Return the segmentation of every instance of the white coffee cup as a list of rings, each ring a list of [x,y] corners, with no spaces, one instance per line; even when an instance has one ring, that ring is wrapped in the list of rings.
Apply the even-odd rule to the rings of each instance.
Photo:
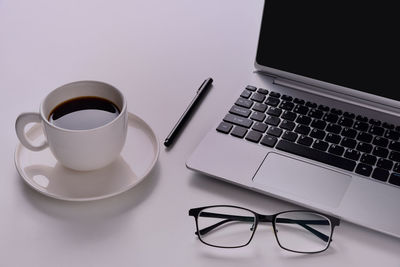
[[[88,171],[101,168],[106,166],[115,160],[119,155],[125,143],[127,133],[128,119],[127,104],[124,96],[118,89],[106,83],[94,81],[78,81],[61,86],[48,94],[42,102],[40,106],[39,113],[23,113],[19,115],[15,123],[16,133],[21,143],[27,148],[34,151],[39,151],[49,147],[56,159],[63,165],[68,168],[80,171]],[[110,122],[98,127],[84,130],[72,130],[59,127],[49,121],[49,117],[54,108],[60,104],[72,99],[86,96],[99,97],[110,101],[118,108],[120,112],[118,116]],[[27,123],[41,123],[45,137],[45,141],[41,144],[35,145],[27,138],[25,130]]]

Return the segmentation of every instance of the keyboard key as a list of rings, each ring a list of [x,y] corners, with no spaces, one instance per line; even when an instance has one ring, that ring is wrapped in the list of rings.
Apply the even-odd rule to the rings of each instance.
[[[267,130],[268,126],[264,123],[260,122],[255,122],[252,128],[252,129],[263,133]]]
[[[344,152],[344,148],[338,145],[333,144],[329,147],[328,152],[339,156],[341,157]]]
[[[308,134],[310,131],[311,130],[310,127],[303,125],[297,125],[296,129],[295,127],[295,132],[300,134],[307,135],[308,135]]]
[[[317,108],[318,105],[317,104],[313,102],[307,101],[305,105],[310,108]]]
[[[253,107],[253,110],[256,111],[261,112],[265,112],[268,106],[266,104],[262,103],[255,103]]]
[[[322,151],[326,151],[327,150],[329,145],[328,143],[321,140],[316,140],[312,146],[314,148]]]
[[[360,162],[361,162],[365,164],[371,165],[375,165],[375,164],[377,160],[378,159],[374,156],[369,154],[363,154],[361,157]]]
[[[389,176],[389,171],[388,171],[384,169],[379,168],[375,168],[372,174],[372,178],[382,181],[386,182]]]
[[[376,137],[375,137],[372,143],[375,145],[383,147],[387,147],[388,143],[389,145],[389,140],[385,138],[378,136]]]
[[[377,146],[373,149],[372,154],[374,155],[382,158],[386,158],[388,156],[389,152],[389,150],[388,149]]]
[[[327,106],[323,105],[319,105],[318,108],[320,110],[325,112],[329,112],[330,108]]]
[[[242,98],[241,97],[234,103],[237,105],[242,107],[249,108],[253,105],[254,102],[248,99]]]
[[[385,128],[388,129],[392,130],[396,127],[394,125],[386,122],[385,122],[381,125]]]
[[[286,130],[282,136],[282,139],[289,140],[287,141],[295,142],[298,136],[299,135],[293,132],[287,131]]]
[[[372,145],[367,143],[359,142],[356,148],[357,150],[361,152],[370,153],[372,150]]]
[[[280,98],[281,94],[273,91],[271,91],[270,94],[270,96],[276,98]]]
[[[385,130],[384,129],[384,128],[374,125],[372,125],[369,130],[368,132],[371,134],[379,136],[382,136],[383,135]]]
[[[278,98],[272,97],[268,97],[265,102],[265,104],[272,106],[276,106],[275,107],[280,103],[280,101]]]
[[[321,120],[316,119],[312,121],[311,126],[312,127],[322,130],[324,130],[327,124],[326,122]]]
[[[296,98],[292,101],[295,103],[300,105],[304,105],[305,103],[306,102],[302,99]]]
[[[357,143],[357,141],[353,139],[345,137],[342,140],[342,142],[340,144],[345,147],[353,149],[356,147]]]
[[[391,143],[390,141],[389,148],[389,149],[394,150],[400,152],[400,142],[392,141]]]
[[[259,93],[266,95],[268,94],[268,90],[263,88],[260,88],[256,91]]]
[[[247,129],[239,126],[235,126],[231,133],[231,135],[239,138],[243,138],[246,134],[247,133]]]
[[[392,173],[389,179],[389,183],[399,186],[400,186],[400,173]]]
[[[385,136],[385,138],[391,139],[397,141],[400,137],[400,133],[392,130],[387,130],[384,136]]]
[[[216,130],[219,132],[227,134],[228,133],[229,133],[233,126],[231,123],[221,122],[217,128]]]
[[[252,92],[248,90],[244,90],[241,94],[240,96],[243,98],[246,98],[247,99],[251,96]]]
[[[338,115],[330,113],[326,114],[325,115],[323,118],[324,121],[331,123],[335,123],[337,122],[339,117],[338,116]]]
[[[264,119],[266,118],[266,115],[263,113],[259,112],[253,112],[253,113],[250,117],[250,119],[261,122],[265,120]]]
[[[326,131],[336,134],[338,134],[342,131],[342,127],[339,125],[333,123],[329,123],[326,128]]]
[[[309,111],[308,116],[309,116],[316,119],[321,119],[323,116],[323,112],[320,110],[317,109],[313,109]]]
[[[267,114],[278,117],[281,115],[282,111],[280,108],[272,107],[270,107],[267,112]]]
[[[356,137],[357,133],[357,131],[353,129],[348,128],[344,128],[342,131],[341,135],[345,137],[351,138],[354,139]]]
[[[368,117],[363,116],[359,115],[356,117],[357,122],[358,121],[363,122],[368,122]]]
[[[355,118],[355,114],[354,113],[344,112],[343,116],[347,118],[354,119]]]
[[[373,137],[372,135],[365,132],[360,132],[357,137],[356,139],[363,142],[368,143],[370,143],[371,142]]]
[[[389,160],[380,158],[377,163],[376,162],[377,167],[382,168],[387,170],[391,170],[393,166],[393,162]]]
[[[356,121],[353,126],[354,129],[360,131],[367,131],[369,126],[367,123],[360,121]]]
[[[320,162],[336,167],[350,171],[353,171],[356,165],[356,162],[351,160],[334,155],[304,146],[284,140],[280,140],[276,147],[278,149],[287,152],[291,153],[311,159]]]
[[[400,153],[398,152],[392,151],[389,156],[389,159],[393,161],[400,162]]]
[[[354,171],[358,174],[369,177],[372,172],[372,166],[361,163],[360,162],[357,166],[356,170]]]
[[[310,124],[312,119],[309,117],[305,115],[299,115],[296,120],[297,123],[305,125],[309,125]]]
[[[274,147],[277,142],[278,139],[277,138],[273,136],[265,135],[262,139],[260,143],[263,145],[270,147]]]
[[[294,129],[295,125],[295,123],[291,121],[285,120],[283,120],[279,127],[286,130],[292,131]]]
[[[246,117],[246,118],[251,114],[251,110],[250,110],[246,108],[240,107],[235,105],[230,109],[229,113],[237,115],[244,117]]]
[[[325,141],[335,144],[339,144],[341,140],[341,137],[338,135],[332,133],[328,133],[325,138]]]
[[[330,112],[334,114],[339,115],[339,116],[343,114],[342,110],[336,109],[337,108],[332,108]]]
[[[311,146],[312,142],[313,144],[313,139],[305,135],[301,135],[298,140],[297,143],[305,146]]]
[[[282,95],[281,98],[282,100],[287,101],[292,101],[293,99],[293,97],[286,95]]]
[[[283,101],[279,106],[281,109],[291,111],[294,107],[295,104],[292,102],[287,101]]]
[[[268,131],[267,129],[267,134],[278,137],[280,137],[283,131],[282,129],[275,127],[269,127]]]
[[[235,115],[231,114],[227,114],[224,118],[223,120],[226,122],[238,125],[243,127],[250,128],[253,122],[252,120]]]
[[[251,100],[255,101],[260,103],[264,101],[266,97],[264,94],[256,93],[255,93],[251,96]]]
[[[284,111],[281,117],[282,118],[290,121],[294,121],[296,119],[297,115],[296,113],[289,111]]]
[[[344,156],[345,157],[349,159],[356,160],[357,162],[360,157],[361,152],[360,154],[360,152],[352,149],[346,149]]]
[[[258,143],[260,140],[262,136],[263,135],[259,132],[255,131],[250,131],[247,135],[245,139],[252,142]]]
[[[257,88],[254,86],[248,85],[247,84],[246,89],[252,91],[256,91]]]
[[[396,163],[393,169],[394,172],[400,173],[400,163]]]
[[[281,120],[277,117],[269,115],[265,120],[265,123],[275,126],[279,125],[279,124]]]
[[[352,127],[354,122],[352,119],[345,117],[340,117],[338,123],[340,125],[346,127]]]
[[[370,118],[369,123],[376,126],[380,126],[381,125],[381,121],[373,119],[371,119]]]
[[[308,113],[309,109],[308,107],[301,105],[296,105],[294,109],[293,108],[293,112],[300,114],[305,115]]]
[[[325,132],[321,130],[317,129],[313,129],[310,134],[311,137],[316,138],[321,140],[324,139],[325,135]]]

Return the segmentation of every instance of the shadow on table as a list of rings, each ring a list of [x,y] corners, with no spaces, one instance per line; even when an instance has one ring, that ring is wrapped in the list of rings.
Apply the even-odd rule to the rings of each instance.
[[[28,203],[39,212],[55,220],[67,228],[69,227],[77,234],[88,235],[94,231],[99,231],[103,234],[108,231],[111,232],[122,223],[132,223],[136,218],[134,210],[144,202],[152,194],[158,183],[160,178],[160,166],[157,162],[153,169],[144,180],[134,187],[127,191],[118,195],[104,199],[98,200],[79,202],[66,201],[56,199],[40,194],[30,187],[19,177],[21,186],[21,192]],[[125,219],[129,216],[129,220]]]
[[[340,227],[335,228],[334,240],[328,250],[324,252],[311,255],[292,253],[279,248],[277,244],[272,244],[277,247],[279,257],[290,263],[300,259],[324,257],[335,259],[341,259],[344,257],[349,257],[348,253],[359,253],[360,248],[366,246],[366,249],[370,249],[383,254],[396,255],[400,247],[400,239],[384,234],[344,221],[342,221]],[[259,193],[219,180],[212,178],[202,174],[195,173],[191,175],[189,184],[193,189],[203,191],[216,196],[216,199],[222,198],[230,200],[226,203],[215,203],[211,202],[206,204],[234,204],[243,206],[259,212],[270,212],[272,213],[300,207],[290,203]],[[230,258],[232,255],[228,252],[223,252],[207,248],[200,251],[200,255],[210,258]],[[268,257],[268,250],[263,257]],[[272,238],[274,233],[268,233]],[[253,246],[258,244],[250,244],[247,246]],[[270,242],[277,242],[271,239]],[[251,259],[251,254],[247,256]]]
[[[282,211],[282,208],[287,209],[291,205],[290,209],[294,209],[298,206],[289,203],[251,190],[226,182],[201,174],[197,173],[193,173],[190,178],[189,185],[195,189],[210,193],[216,196],[221,197],[225,199],[230,199],[229,203],[209,203],[210,205],[217,204],[229,204],[246,205],[243,207],[249,208],[256,211],[263,212],[269,211],[270,212],[277,212]]]

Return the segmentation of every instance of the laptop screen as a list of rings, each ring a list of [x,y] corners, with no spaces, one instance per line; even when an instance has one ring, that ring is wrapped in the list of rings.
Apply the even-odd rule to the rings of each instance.
[[[368,93],[400,101],[398,80],[399,60],[399,19],[398,10],[395,6],[396,1],[351,1],[347,0],[331,1],[310,0],[304,1],[274,0],[265,0],[264,10],[256,58],[256,62],[260,65],[268,67]]]

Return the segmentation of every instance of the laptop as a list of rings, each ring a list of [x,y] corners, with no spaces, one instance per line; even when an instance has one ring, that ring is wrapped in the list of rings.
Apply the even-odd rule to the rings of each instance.
[[[186,165],[190,169],[233,184],[309,208],[337,216],[344,220],[396,237],[400,238],[400,97],[397,72],[399,59],[398,25],[396,9],[391,2],[339,1],[299,1],[265,0],[254,70],[243,76],[243,84],[239,84],[232,94],[238,94],[234,102],[221,103],[227,109],[216,117],[217,121],[187,160]]]

